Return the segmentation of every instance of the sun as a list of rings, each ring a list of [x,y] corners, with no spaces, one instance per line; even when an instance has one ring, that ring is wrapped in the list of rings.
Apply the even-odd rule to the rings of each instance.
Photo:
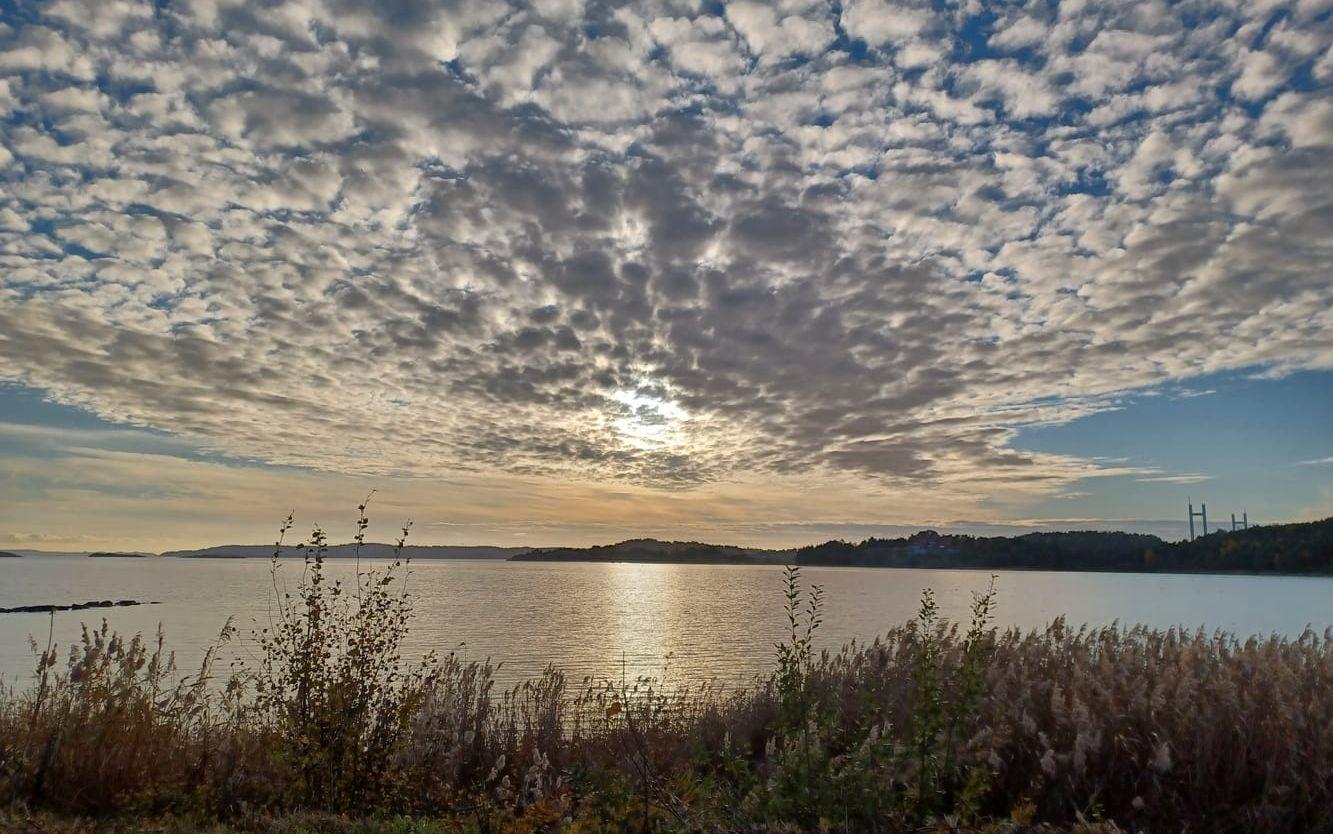
[[[651,450],[679,447],[686,442],[685,424],[688,420],[688,413],[671,399],[669,391],[660,384],[646,382],[633,389],[620,389],[611,394],[610,398],[615,404],[612,426],[621,440],[637,449]]]

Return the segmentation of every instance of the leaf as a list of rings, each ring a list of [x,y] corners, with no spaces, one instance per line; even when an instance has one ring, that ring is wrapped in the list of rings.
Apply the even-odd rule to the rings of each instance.
[[[612,718],[621,712],[622,708],[620,702],[614,702],[605,709],[606,718]]]

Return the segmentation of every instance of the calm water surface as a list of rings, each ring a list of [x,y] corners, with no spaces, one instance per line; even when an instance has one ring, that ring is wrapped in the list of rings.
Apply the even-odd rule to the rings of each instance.
[[[443,560],[415,562],[409,581],[417,604],[410,646],[414,653],[433,648],[502,664],[497,678],[505,685],[533,676],[551,662],[578,679],[585,675],[618,679],[622,673],[664,675],[668,683],[743,682],[770,668],[774,645],[786,627],[780,597],[781,568],[766,566],[637,565]],[[72,557],[32,557],[0,561],[0,607],[124,598],[161,601],[154,606],[54,614],[54,640],[66,646],[84,623],[98,624],[104,616],[115,630],[153,634],[160,623],[183,668],[193,666],[232,616],[243,635],[267,623],[273,588],[267,560],[95,559]],[[998,573],[998,624],[1034,628],[1064,614],[1072,624],[1143,623],[1159,627],[1223,629],[1244,635],[1298,634],[1308,625],[1321,632],[1333,623],[1333,578],[1018,572]],[[825,585],[827,612],[820,645],[835,648],[853,639],[866,640],[912,617],[921,591],[933,587],[945,617],[964,620],[972,594],[987,584],[987,572],[850,568],[806,568],[805,579]],[[0,616],[0,679],[9,684],[26,684],[33,666],[30,637],[45,645],[51,621],[48,614],[4,614]],[[284,560],[278,575],[293,583],[302,569],[299,560]],[[355,571],[350,561],[333,561],[332,574],[348,577]]]

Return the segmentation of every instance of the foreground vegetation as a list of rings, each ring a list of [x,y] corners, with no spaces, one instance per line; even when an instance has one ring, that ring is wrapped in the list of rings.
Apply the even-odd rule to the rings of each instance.
[[[306,546],[305,573],[294,589],[275,582],[275,612],[224,672],[209,658],[197,674],[179,676],[162,644],[95,629],[70,649],[40,648],[34,685],[0,699],[0,830],[210,830],[392,832],[501,831],[720,831],[1097,830],[1333,831],[1333,633],[1241,641],[1228,635],[1133,629],[1072,629],[1059,620],[1040,632],[997,631],[990,626],[993,594],[977,597],[968,627],[941,622],[928,592],[916,620],[874,641],[829,654],[812,650],[824,605],[819,587],[803,588],[798,569],[788,569],[784,591],[791,632],[777,648],[774,674],[742,692],[709,687],[664,691],[651,680],[570,682],[556,669],[509,692],[495,692],[491,667],[446,656],[406,659],[399,650],[412,613],[403,561],[344,586],[324,575],[325,536],[317,529]],[[367,528],[363,506],[356,541]]]

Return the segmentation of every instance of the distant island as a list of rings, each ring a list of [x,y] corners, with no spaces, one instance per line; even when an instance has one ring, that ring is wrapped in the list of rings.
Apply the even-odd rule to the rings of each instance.
[[[146,558],[149,554],[141,553],[119,552],[111,552],[99,551],[97,552],[92,552],[87,555],[91,558]]]
[[[526,547],[427,545],[407,545],[402,550],[402,557],[413,559],[507,559],[531,549]],[[272,558],[275,549],[273,544],[260,545],[224,545],[192,550],[167,551],[160,554],[164,558]],[[365,543],[360,550],[360,557],[370,559],[392,558],[395,546],[387,543]],[[331,558],[350,558],[357,556],[357,549],[354,543],[330,545],[325,556]],[[305,556],[305,551],[295,545],[284,545],[279,556],[283,558]]]
[[[512,556],[511,561],[637,562],[654,563],[721,564],[782,563],[784,555],[788,555],[793,551],[776,551],[692,542],[660,541],[653,539],[632,539],[615,544],[580,548],[538,548]]]
[[[789,563],[806,566],[840,566],[957,569],[1158,572],[1232,572],[1318,574],[1333,573],[1333,518],[1315,522],[1257,526],[1244,530],[1214,532],[1191,541],[1167,542],[1154,535],[1098,531],[1044,532],[1008,537],[980,537],[924,531],[902,538],[869,538],[857,543],[836,540],[786,551],[753,549],[693,542],[664,542],[646,538],[587,548],[540,548],[513,556],[511,561],[612,562],[724,564]]]
[[[5,551],[0,551],[0,558],[24,558],[21,554]]]

